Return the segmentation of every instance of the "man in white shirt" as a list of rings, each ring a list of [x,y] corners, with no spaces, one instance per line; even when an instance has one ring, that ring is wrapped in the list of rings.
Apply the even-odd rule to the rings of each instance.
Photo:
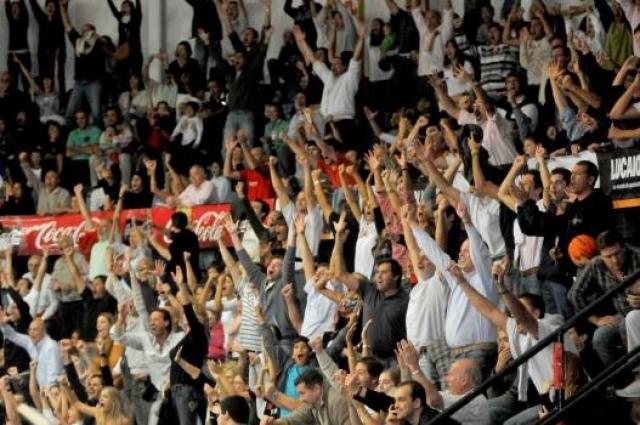
[[[407,338],[418,350],[420,354],[420,368],[429,380],[437,384],[443,389],[447,389],[447,382],[445,378],[451,366],[451,360],[450,351],[445,339],[445,326],[447,306],[450,292],[448,286],[435,266],[419,248],[415,241],[409,220],[403,216],[402,222],[403,231],[415,275],[419,282],[411,289],[406,315]],[[441,226],[444,222],[438,218],[436,226]],[[438,214],[445,214],[440,209]],[[410,221],[415,221],[413,214]]]
[[[514,252],[514,281],[512,286],[515,294],[529,293],[541,296],[542,292],[542,283],[537,277],[542,251],[543,237],[527,235],[523,233],[517,220],[513,224],[513,230],[515,247]],[[498,191],[498,196],[501,202],[508,208],[517,214],[517,206],[524,202],[511,195],[516,177],[527,163],[526,156],[522,155],[517,157],[511,169],[503,181]],[[528,170],[521,174],[518,188],[524,199],[532,199],[536,202],[541,212],[545,210],[541,198],[543,187],[540,171],[534,170]],[[548,175],[543,157],[540,157],[540,164]]]
[[[181,341],[185,334],[181,331],[172,332],[172,320],[168,311],[163,309],[156,309],[149,314],[148,330],[144,332],[129,332],[125,330],[125,323],[129,313],[128,309],[119,307],[118,319],[111,329],[111,337],[114,341],[118,341],[125,345],[142,351],[145,355],[148,364],[149,378],[157,391],[162,391],[168,382],[171,362],[170,351]],[[155,425],[158,420],[162,398],[158,395],[150,409],[149,418],[149,425]]]
[[[432,9],[427,11],[426,20],[419,2],[415,3],[411,13],[419,33],[420,34],[418,64],[418,76],[425,77],[436,72],[443,70],[445,45],[452,33],[453,27],[453,12],[450,0],[446,0],[442,17],[439,11]]]
[[[504,271],[500,265],[495,265],[493,271],[496,278],[496,287],[504,302],[512,314],[511,319],[495,306],[494,302],[489,300],[478,292],[468,283],[463,274],[458,268],[452,267],[450,271],[460,288],[465,294],[476,309],[499,329],[504,330],[508,334],[511,354],[514,360],[551,333],[560,325],[561,321],[550,316],[544,317],[544,303],[540,297],[530,294],[522,294],[518,299],[507,290],[504,284]],[[540,395],[544,394],[548,391],[547,384],[553,380],[552,366],[553,362],[553,345],[548,345],[518,369],[518,377],[516,383],[519,401],[527,401],[528,380],[530,378]],[[537,418],[539,405],[521,412],[506,423],[511,424],[518,424],[522,418]],[[565,350],[577,356],[579,351],[567,338],[565,342]],[[501,414],[507,413],[501,408]]]
[[[31,312],[32,316],[40,316],[45,322],[51,318],[57,311],[59,305],[59,301],[50,288],[51,274],[45,272],[39,293],[35,297],[33,308]],[[38,269],[44,259],[39,255],[35,254],[29,257],[27,265],[28,269],[28,272],[24,273],[22,277],[34,283]],[[31,308],[31,303],[25,299],[29,303]]]
[[[199,165],[192,165],[189,170],[189,179],[190,183],[178,197],[179,204],[183,206],[189,207],[214,203],[218,200],[215,191],[215,187],[212,181],[207,180],[204,168]]]
[[[451,291],[449,298],[445,323],[445,338],[454,360],[469,358],[476,360],[484,378],[489,376],[494,367],[497,353],[497,337],[494,325],[473,308],[459,286],[455,284],[454,278],[448,270],[451,266],[452,260],[423,229],[422,230],[414,221],[411,225],[416,242],[420,248],[443,276]],[[458,212],[462,217],[469,238],[462,243],[457,264],[463,270],[464,274],[474,288],[488,298],[495,304],[498,304],[499,296],[492,282],[491,267],[491,258],[486,245],[472,224],[461,202],[457,207]]]
[[[355,127],[353,120],[356,114],[355,97],[359,87],[361,71],[361,62],[363,55],[365,32],[365,28],[358,28],[358,38],[352,57],[349,62],[346,55],[334,56],[331,52],[331,69],[317,59],[312,50],[305,40],[305,35],[299,27],[294,27],[294,34],[298,47],[302,53],[307,64],[313,64],[313,70],[323,82],[324,86],[320,110],[326,121],[333,120],[345,141],[354,141]]]
[[[40,388],[45,388],[57,384],[59,376],[64,373],[61,354],[57,344],[46,332],[43,319],[38,318],[33,320],[29,326],[28,335],[17,333],[12,326],[9,325],[10,317],[2,310],[0,310],[0,329],[5,338],[24,349],[28,354],[31,360],[37,362],[36,373],[36,379]]]

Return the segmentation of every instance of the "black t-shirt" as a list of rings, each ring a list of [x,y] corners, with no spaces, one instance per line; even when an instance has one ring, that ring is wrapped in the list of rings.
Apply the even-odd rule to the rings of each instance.
[[[86,54],[78,55],[76,43],[81,36],[76,30],[71,30],[68,34],[69,40],[74,47],[75,55],[75,81],[86,80],[98,80],[102,78],[105,67],[105,60],[102,43],[99,38],[96,40],[92,49]]]
[[[197,237],[194,232],[188,229],[184,229],[178,233],[172,233],[171,236],[172,241],[168,248],[171,255],[171,259],[169,263],[169,271],[175,271],[176,266],[181,266],[183,273],[186,273],[184,261],[184,252],[191,252],[190,262],[195,274],[198,279],[199,277],[199,268],[198,264],[199,250],[199,245]]]
[[[125,192],[123,200],[123,209],[134,209],[147,208],[151,207],[152,199],[153,197],[151,193],[147,191],[143,191],[139,193]]]
[[[93,341],[95,338],[97,333],[96,324],[98,316],[102,313],[107,313],[116,314],[117,310],[117,300],[109,294],[107,292],[102,298],[94,298],[92,291],[87,286],[81,295],[83,300],[84,310],[84,321],[82,331],[82,339],[85,341]]]
[[[397,343],[406,337],[406,312],[409,300],[409,296],[405,291],[401,290],[393,296],[385,298],[382,293],[378,290],[375,283],[365,279],[359,282],[358,292],[363,297],[363,321],[365,322],[370,319],[374,319],[369,331],[369,345],[374,354],[382,358],[392,356]]]

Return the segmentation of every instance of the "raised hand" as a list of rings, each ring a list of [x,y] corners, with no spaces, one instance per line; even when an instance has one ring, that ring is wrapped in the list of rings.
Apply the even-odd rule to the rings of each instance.
[[[465,224],[470,222],[470,218],[468,214],[467,208],[463,202],[458,202],[456,205],[456,213]]]
[[[288,283],[282,287],[281,293],[285,300],[290,301],[294,300],[294,292],[293,285],[292,283]]]
[[[302,29],[297,25],[295,25],[292,30],[295,40],[300,43],[305,41],[306,37],[306,35]]]
[[[184,278],[183,274],[182,269],[180,266],[176,266],[175,272],[170,273],[172,278],[174,282],[178,285],[182,284],[184,282]]]
[[[305,224],[306,226],[305,219],[305,215],[300,213],[297,213],[294,218],[294,227],[297,234],[304,234],[305,230]]]
[[[346,213],[343,211],[341,214],[338,222],[334,222],[334,229],[337,235],[344,235],[347,228],[346,219]]]
[[[458,264],[454,262],[452,262],[448,265],[447,270],[455,280],[456,282],[460,283],[464,283],[466,282],[466,278],[465,278],[462,270]]]
[[[165,275],[166,271],[166,262],[162,260],[155,260],[154,265],[153,274],[157,277],[161,277]]]

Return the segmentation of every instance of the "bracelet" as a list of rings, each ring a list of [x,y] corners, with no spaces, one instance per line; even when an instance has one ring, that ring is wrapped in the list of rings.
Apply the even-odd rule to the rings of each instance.
[[[403,172],[407,172],[408,170],[408,168],[401,168],[402,173]]]
[[[471,156],[474,157],[479,155],[480,154],[480,150],[479,149],[475,149],[471,151]]]
[[[316,180],[317,181],[315,181],[312,183],[316,186],[321,185],[321,182]]]
[[[414,369],[416,370],[412,370],[411,373],[413,375],[417,375],[421,373],[421,370],[419,369]]]

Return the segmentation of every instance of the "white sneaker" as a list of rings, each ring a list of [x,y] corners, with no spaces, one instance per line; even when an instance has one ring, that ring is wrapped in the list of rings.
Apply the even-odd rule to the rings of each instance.
[[[640,398],[640,379],[637,379],[624,388],[615,392],[619,397],[628,398]]]

